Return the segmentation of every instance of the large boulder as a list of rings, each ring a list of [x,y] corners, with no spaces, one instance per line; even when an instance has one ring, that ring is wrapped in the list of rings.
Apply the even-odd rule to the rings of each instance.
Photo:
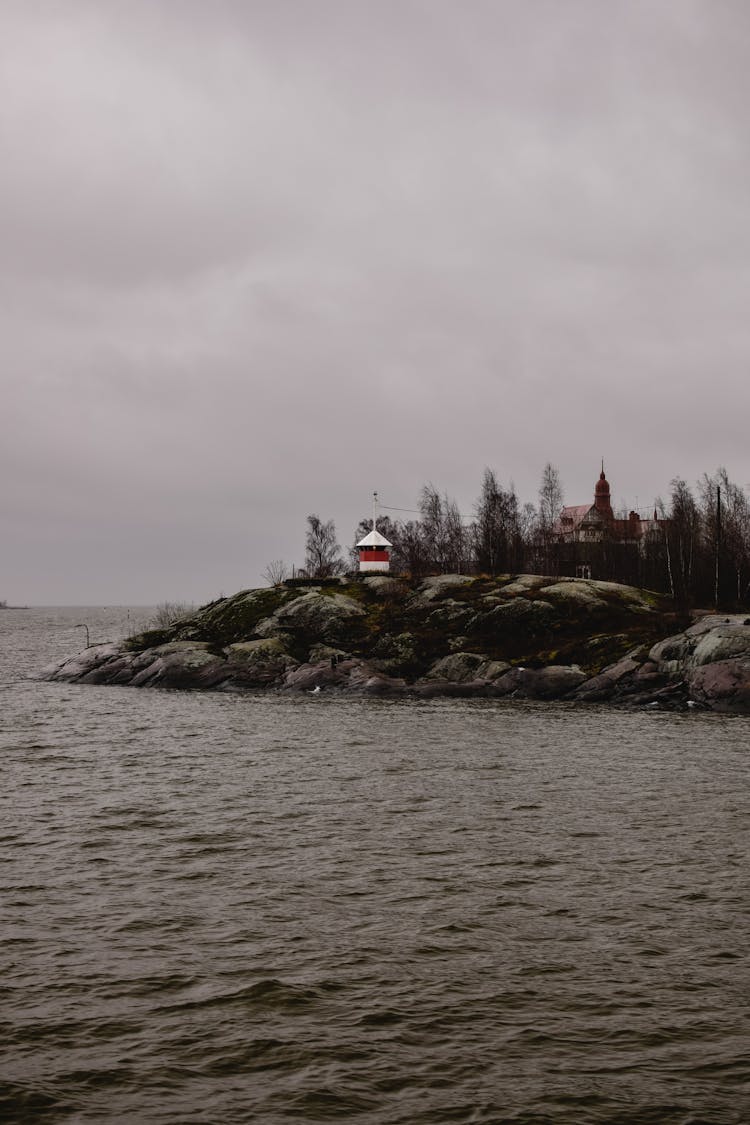
[[[656,675],[667,676],[673,681],[685,685],[691,702],[716,710],[745,712],[750,710],[750,619],[743,615],[723,616],[712,614],[707,615],[683,632],[667,638],[651,648],[648,659],[656,669]]]
[[[586,677],[578,666],[550,665],[537,669],[518,669],[518,693],[533,699],[558,699],[569,695],[585,681]]]
[[[655,663],[658,671],[674,675],[680,674],[684,669],[687,659],[692,655],[697,643],[697,639],[684,633],[680,633],[673,636],[668,637],[654,645],[649,652],[649,660]]]
[[[543,599],[530,600],[523,597],[516,597],[509,601],[495,606],[486,612],[477,613],[467,625],[465,630],[468,635],[503,640],[519,639],[526,642],[531,638],[536,638],[550,630],[559,619],[559,612],[550,602]]]
[[[693,668],[726,660],[750,657],[750,619],[741,614],[724,617],[708,615],[681,633],[669,637],[652,646],[648,658],[655,663],[659,671],[674,675],[685,675]]]
[[[357,660],[343,666],[343,671],[348,674],[348,682],[344,686],[350,690],[364,695],[383,696],[403,695],[408,691],[407,684],[403,679],[386,675],[371,666],[367,662]]]
[[[134,654],[123,652],[100,664],[80,678],[78,682],[83,683],[90,683],[120,685],[130,684],[134,674]]]
[[[750,659],[728,659],[698,666],[689,673],[688,682],[691,699],[717,711],[750,713]]]
[[[542,588],[550,584],[551,580],[549,577],[537,575],[519,575],[499,587],[498,593],[504,597],[511,597],[526,596],[531,592]]]
[[[722,624],[699,636],[689,662],[694,667],[742,657],[750,657],[750,626],[740,625],[728,625]]]
[[[366,695],[400,695],[407,691],[406,682],[385,675],[361,660],[346,660],[334,666],[328,661],[323,661],[316,664],[303,664],[285,674],[283,685],[288,691],[315,693],[327,689],[339,688]]]
[[[232,677],[238,684],[243,683],[260,686],[273,683],[281,679],[287,670],[299,664],[287,651],[280,637],[270,637],[228,645],[224,651],[232,671]]]
[[[616,688],[625,678],[634,676],[642,666],[642,650],[636,650],[602,670],[602,672],[588,679],[582,683],[575,693],[577,699],[588,702],[597,702],[611,698]]]
[[[372,575],[362,578],[363,586],[380,598],[397,598],[403,596],[407,592],[407,588],[403,582],[396,578],[384,575]]]
[[[41,673],[41,678],[72,682],[78,680],[120,656],[122,652],[122,646],[116,643],[107,643],[88,647],[62,663],[57,663],[47,666]]]
[[[151,638],[148,633],[143,636],[143,648],[148,644],[156,645],[166,640],[209,641],[219,650],[231,644],[253,639],[258,624],[269,617],[285,601],[290,600],[290,592],[283,588],[265,588],[254,590],[243,590],[229,598],[223,597],[199,610],[189,618],[174,624],[171,637],[165,636],[161,640]]]
[[[470,606],[461,603],[451,598],[446,598],[437,604],[427,618],[428,627],[442,630],[446,632],[460,630],[473,617],[475,612]]]
[[[134,686],[156,686],[172,688],[214,688],[230,675],[226,660],[210,652],[208,643],[191,641],[175,641],[154,648],[140,654],[139,662],[132,664],[137,673],[128,681]]]
[[[456,683],[461,683],[476,679],[478,668],[487,661],[483,656],[468,652],[457,652],[437,660],[424,677],[422,681],[442,681]]]
[[[422,682],[466,683],[472,681],[493,682],[506,673],[512,667],[508,662],[490,660],[479,654],[467,652],[457,652],[442,658],[434,663],[426,675],[422,678]]]
[[[229,675],[226,662],[211,652],[206,642],[177,641],[137,652],[128,651],[118,644],[93,646],[57,667],[46,671],[45,678],[79,683],[190,688],[212,688],[221,683]]]
[[[286,632],[294,635],[301,633],[327,643],[334,643],[345,639],[353,621],[365,616],[365,610],[353,599],[346,595],[337,593],[325,594],[313,589],[278,608],[271,617],[260,623],[254,630],[259,637],[267,637]]]
[[[414,608],[424,607],[442,597],[451,589],[468,585],[473,582],[472,577],[458,574],[444,574],[426,578],[421,584],[416,594],[411,597],[409,601],[410,606]]]
[[[563,580],[547,586],[542,587],[539,591],[540,596],[558,606],[567,613],[575,613],[585,615],[595,611],[603,611],[606,607],[606,602],[597,592],[592,583],[572,580]]]
[[[595,580],[589,580],[588,585],[601,596],[610,602],[619,602],[631,609],[652,614],[655,610],[655,605],[659,605],[660,597],[638,588],[614,582]]]
[[[750,626],[750,618],[745,614],[730,614],[726,615],[712,614],[704,614],[699,620],[685,630],[686,635],[693,637],[698,637],[718,627],[725,626]]]
[[[476,669],[476,675],[478,680],[494,684],[512,668],[508,662],[499,660],[486,660]]]
[[[284,676],[282,686],[286,689],[297,692],[309,691],[333,685],[341,685],[347,677],[342,665],[332,666],[330,660],[313,663],[304,663],[287,671]]]

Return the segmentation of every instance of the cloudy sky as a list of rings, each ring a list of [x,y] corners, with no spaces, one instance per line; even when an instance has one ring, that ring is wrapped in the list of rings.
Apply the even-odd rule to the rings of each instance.
[[[302,562],[305,516],[332,518],[347,545],[375,487],[389,506],[414,508],[420,485],[429,480],[471,512],[485,465],[534,501],[545,461],[558,465],[569,504],[588,500],[604,455],[615,504],[648,506],[676,474],[691,481],[720,465],[747,485],[750,391],[750,7],[745,0],[75,0],[3,0],[0,10],[0,598],[36,604],[201,601],[256,583],[269,559]]]

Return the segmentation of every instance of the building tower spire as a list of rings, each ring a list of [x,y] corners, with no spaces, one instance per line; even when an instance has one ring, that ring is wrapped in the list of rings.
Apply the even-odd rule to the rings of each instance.
[[[614,514],[611,507],[610,492],[610,487],[609,483],[606,479],[604,471],[604,460],[602,457],[602,468],[599,479],[596,484],[594,505],[597,511],[607,519],[610,520],[614,518]]]

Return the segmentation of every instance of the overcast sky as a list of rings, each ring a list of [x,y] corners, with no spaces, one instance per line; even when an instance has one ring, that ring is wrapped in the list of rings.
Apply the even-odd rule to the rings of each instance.
[[[588,501],[604,455],[614,502],[647,507],[677,474],[691,481],[721,465],[746,486],[750,405],[750,7],[746,0],[65,0],[2,0],[0,7],[0,598],[32,604],[198,602],[254,584],[273,557],[301,564],[306,514],[333,518],[347,546],[375,488],[389,506],[415,507],[420,485],[429,480],[471,514],[485,465],[533,501],[546,460],[559,467],[568,504]]]

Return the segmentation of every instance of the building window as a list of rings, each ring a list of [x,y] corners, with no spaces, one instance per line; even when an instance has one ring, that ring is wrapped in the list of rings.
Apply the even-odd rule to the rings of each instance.
[[[591,566],[587,564],[576,565],[576,577],[583,579],[591,579]]]

